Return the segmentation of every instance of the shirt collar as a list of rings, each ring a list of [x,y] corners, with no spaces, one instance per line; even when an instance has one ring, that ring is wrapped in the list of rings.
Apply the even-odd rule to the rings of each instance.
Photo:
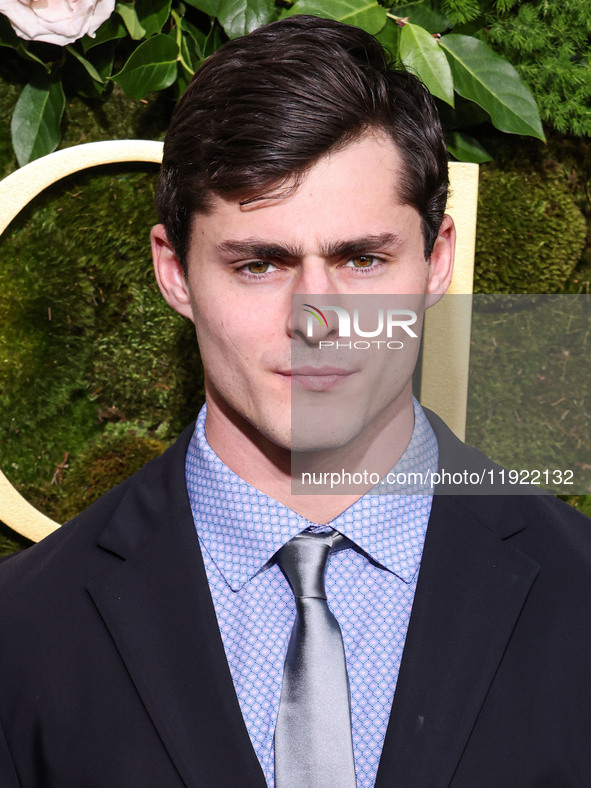
[[[188,492],[195,524],[201,542],[229,586],[236,591],[259,572],[283,544],[313,524],[302,516],[256,489],[228,468],[208,444],[205,433],[206,405],[200,413],[188,448],[185,467]],[[381,566],[397,575],[405,582],[410,583],[418,569],[432,501],[432,495],[378,493],[374,492],[365,495],[328,524],[345,535]],[[414,400],[415,425],[408,447],[393,470],[398,473],[408,468],[415,472],[436,471],[438,461],[438,446],[434,433],[419,404]]]

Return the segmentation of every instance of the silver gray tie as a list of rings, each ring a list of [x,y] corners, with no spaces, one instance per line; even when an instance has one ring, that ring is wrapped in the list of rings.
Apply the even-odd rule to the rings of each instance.
[[[349,690],[342,636],[338,623],[327,604],[324,583],[326,562],[331,551],[345,548],[349,541],[336,532],[316,533],[307,531],[299,534],[277,552],[277,562],[288,579],[296,600],[296,616],[287,651],[275,736],[275,788],[356,788],[356,781],[352,742]]]

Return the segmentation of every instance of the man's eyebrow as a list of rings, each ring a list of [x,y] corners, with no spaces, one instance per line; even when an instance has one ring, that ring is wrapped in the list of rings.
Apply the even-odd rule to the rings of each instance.
[[[327,258],[352,256],[356,254],[375,252],[396,246],[400,243],[400,239],[398,235],[394,233],[383,233],[363,236],[355,238],[336,242],[331,242],[321,245],[321,255]]]
[[[228,257],[238,256],[259,259],[301,259],[304,255],[304,250],[300,245],[281,244],[258,239],[245,239],[243,240],[228,240],[220,242],[216,247],[217,251],[221,256]],[[380,233],[367,235],[340,241],[321,242],[319,252],[321,256],[328,258],[351,256],[358,254],[374,252],[399,245],[400,239],[396,233]]]
[[[303,257],[303,250],[301,247],[275,243],[256,239],[246,239],[244,240],[227,240],[220,243],[216,247],[219,254],[223,256],[232,257],[236,255],[258,259],[297,259]]]

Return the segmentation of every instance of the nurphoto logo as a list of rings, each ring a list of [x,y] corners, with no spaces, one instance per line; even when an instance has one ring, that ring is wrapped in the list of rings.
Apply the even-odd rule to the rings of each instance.
[[[318,333],[317,323],[324,334],[331,331],[329,323],[325,313],[330,312],[336,314],[338,322],[338,339],[330,340],[324,339],[317,342],[320,350],[328,348],[367,349],[385,347],[389,349],[401,349],[405,346],[402,340],[393,340],[393,333],[396,328],[402,329],[411,339],[418,339],[418,335],[409,327],[417,323],[417,313],[411,310],[401,309],[378,309],[375,317],[376,327],[368,330],[362,329],[360,325],[360,310],[356,308],[350,311],[340,306],[324,305],[319,308],[309,304],[303,304],[301,309],[308,314],[306,332],[307,338],[314,338],[314,332]],[[351,339],[352,335],[363,338],[355,341],[343,342],[338,340],[345,338]],[[373,338],[386,335],[382,340]],[[364,323],[368,317],[364,314]]]

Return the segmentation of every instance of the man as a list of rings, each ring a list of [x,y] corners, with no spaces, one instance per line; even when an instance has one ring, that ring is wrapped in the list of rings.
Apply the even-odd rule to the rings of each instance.
[[[589,647],[591,542],[586,519],[549,496],[372,495],[361,491],[306,496],[291,487],[291,448],[376,461],[381,474],[406,463],[416,470],[494,468],[484,456],[460,444],[434,415],[427,417],[411,396],[411,364],[401,363],[395,376],[371,363],[291,366],[293,349],[319,350],[319,335],[308,336],[306,315],[291,306],[294,295],[321,309],[319,302],[362,297],[413,297],[418,311],[444,294],[452,273],[454,225],[446,215],[447,165],[441,129],[427,91],[412,76],[391,70],[377,41],[356,28],[310,17],[294,17],[227,44],[202,67],[179,104],[166,139],[158,205],[162,222],[151,233],[156,276],[166,301],[195,323],[206,375],[207,409],[170,450],[43,542],[5,562],[1,569],[1,786],[198,786],[202,788],[452,786],[459,788],[590,785],[591,781]],[[292,431],[291,391],[310,402],[353,399],[346,420],[331,417],[303,436]],[[324,544],[326,595],[321,571],[293,550]],[[312,576],[312,593],[298,593],[303,572]],[[335,336],[334,323],[326,320],[323,338]],[[359,382],[372,386],[360,396]]]

